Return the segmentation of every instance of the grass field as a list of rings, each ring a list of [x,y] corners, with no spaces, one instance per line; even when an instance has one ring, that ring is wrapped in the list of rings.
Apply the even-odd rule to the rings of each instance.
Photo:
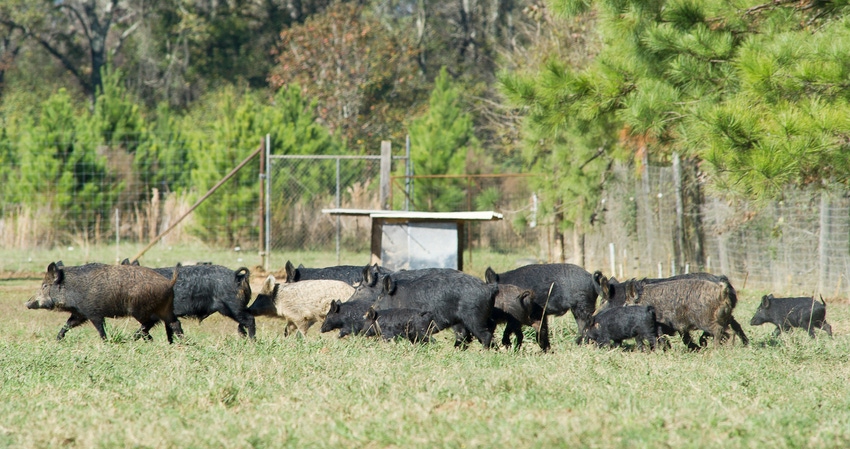
[[[850,448],[850,305],[829,303],[827,316],[837,336],[812,340],[801,332],[772,339],[772,326],[752,327],[746,324],[757,306],[756,293],[742,292],[736,315],[753,341],[750,347],[732,346],[689,354],[678,340],[668,352],[645,353],[574,346],[575,325],[571,315],[553,320],[553,353],[544,354],[531,344],[516,352],[483,350],[478,344],[463,352],[452,348],[449,332],[440,333],[437,344],[422,346],[360,338],[339,339],[312,329],[306,338],[282,337],[282,322],[259,318],[256,342],[239,339],[234,321],[214,316],[200,324],[184,320],[185,343],[168,346],[162,326],[153,330],[154,342],[133,341],[130,337],[138,325],[132,320],[107,320],[109,342],[101,342],[90,323],[71,331],[61,343],[53,339],[67,316],[56,312],[27,310],[22,303],[37,290],[39,280],[0,281],[0,380],[0,447],[187,447],[191,448],[364,447],[463,447],[720,448]]]

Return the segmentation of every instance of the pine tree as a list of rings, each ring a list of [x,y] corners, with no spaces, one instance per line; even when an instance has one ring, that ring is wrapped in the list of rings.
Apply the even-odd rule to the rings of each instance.
[[[685,161],[683,173],[697,187],[700,170],[707,170],[718,187],[754,198],[776,197],[788,184],[803,185],[830,180],[850,183],[848,158],[846,85],[848,78],[848,5],[816,2],[799,9],[796,2],[745,2],[743,6],[723,1],[665,0],[564,0],[551,4],[556,14],[575,15],[593,10],[604,45],[593,62],[576,68],[555,60],[532,76],[506,75],[502,80],[510,99],[528,109],[528,120],[552,136],[573,130],[584,133],[599,130],[631,151],[636,159],[646,155],[654,162]],[[692,253],[692,264],[699,266],[700,224],[696,222],[680,226],[678,242],[697,246],[678,250]],[[684,207],[698,213],[700,191],[692,189]],[[697,213],[684,213],[684,217],[698,217]],[[677,263],[688,262],[679,256]]]
[[[276,154],[340,154],[344,149],[332,135],[318,124],[312,112],[312,105],[301,97],[297,85],[280,89],[272,104],[265,104],[260,95],[253,92],[243,92],[231,87],[216,92],[205,99],[207,107],[202,109],[204,113],[187,116],[184,127],[191,123],[194,129],[186,133],[192,166],[191,185],[197,195],[203,194],[259,146],[266,133],[272,134],[272,147]],[[245,167],[196,210],[196,225],[193,231],[207,241],[234,246],[254,241],[257,227],[250,225],[256,218],[243,212],[245,205],[256,204],[258,197],[258,164],[251,164]],[[299,173],[299,178],[316,185],[331,186],[336,182],[332,171],[312,166],[307,173]],[[323,190],[317,187],[310,191]]]
[[[466,173],[466,158],[469,151],[476,151],[478,142],[474,135],[471,116],[463,111],[460,105],[460,93],[458,88],[451,83],[447,71],[443,68],[435,81],[435,86],[430,97],[428,110],[421,116],[414,119],[409,126],[411,145],[411,155],[415,175],[457,175]],[[416,179],[414,190],[414,207],[420,210],[441,211],[451,211],[467,207],[463,204],[464,194],[461,181],[448,179]]]

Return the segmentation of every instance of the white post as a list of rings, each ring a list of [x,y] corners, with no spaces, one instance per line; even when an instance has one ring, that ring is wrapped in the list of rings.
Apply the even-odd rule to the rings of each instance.
[[[116,250],[116,263],[120,263],[120,212],[117,207],[115,210],[115,228]]]
[[[611,272],[610,270],[610,275],[613,276],[614,275],[616,271],[615,254],[615,247],[613,243],[609,243],[609,250],[610,266]]]
[[[663,278],[664,277],[663,275],[662,264],[660,261],[658,264],[658,276],[659,278]]]
[[[270,257],[271,249],[270,245],[271,241],[271,233],[270,229],[271,225],[271,214],[270,210],[271,202],[270,198],[271,194],[271,177],[272,173],[271,168],[271,161],[270,157],[271,153],[270,146],[270,133],[266,134],[265,154],[260,157],[266,157],[266,163],[265,167],[266,171],[265,186],[266,190],[265,199],[265,216],[264,218],[266,222],[265,229],[265,251],[263,263],[263,267],[265,271],[268,271],[270,266]]]

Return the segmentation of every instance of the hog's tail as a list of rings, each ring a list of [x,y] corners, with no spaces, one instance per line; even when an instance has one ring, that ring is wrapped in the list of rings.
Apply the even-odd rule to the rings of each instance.
[[[735,289],[728,280],[727,276],[722,276],[721,281],[723,288],[724,292],[723,293],[729,304],[731,308],[735,308],[738,300],[737,293]]]
[[[171,287],[173,288],[177,281],[179,268],[180,269],[182,266],[182,264],[178,262],[175,266],[174,269],[172,278],[171,283]]]
[[[241,282],[243,280],[250,278],[250,272],[248,268],[246,267],[240,267],[235,273],[237,282]]]

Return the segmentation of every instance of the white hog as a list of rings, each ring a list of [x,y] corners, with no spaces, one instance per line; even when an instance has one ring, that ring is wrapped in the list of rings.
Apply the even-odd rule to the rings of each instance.
[[[334,280],[306,280],[294,283],[283,284],[277,283],[274,276],[270,275],[265,281],[256,299],[247,311],[255,316],[268,316],[281,318],[287,321],[286,329],[284,335],[288,335],[297,329],[302,335],[306,335],[307,331],[314,323],[323,321],[329,310],[332,300],[348,301],[355,289],[345,282]]]

